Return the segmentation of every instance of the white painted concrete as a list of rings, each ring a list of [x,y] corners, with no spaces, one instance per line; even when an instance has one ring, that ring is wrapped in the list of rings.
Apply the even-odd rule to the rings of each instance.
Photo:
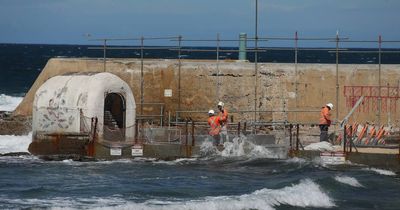
[[[136,109],[135,100],[131,90],[127,83],[114,74],[108,73],[90,73],[86,74],[76,74],[56,76],[49,79],[44,83],[41,86],[36,92],[33,104],[33,133],[40,131],[52,133],[76,133],[81,132],[81,123],[85,124],[85,130],[90,129],[91,121],[92,117],[98,117],[98,129],[99,135],[103,135],[103,125],[104,103],[105,98],[108,93],[117,93],[123,96],[125,101],[126,111],[125,124],[127,128],[125,135],[129,138],[134,137],[135,111]],[[82,115],[79,114],[82,110]]]

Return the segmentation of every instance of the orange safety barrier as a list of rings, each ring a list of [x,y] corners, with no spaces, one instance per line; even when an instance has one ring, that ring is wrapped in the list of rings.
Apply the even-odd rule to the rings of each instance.
[[[377,139],[380,139],[383,135],[385,133],[384,126],[382,125],[378,132],[376,136]]]
[[[376,143],[380,143],[385,144],[381,141],[380,141],[385,134],[386,132],[384,129],[384,128],[383,124],[377,133],[375,140],[376,138]]]
[[[368,124],[366,124],[362,129],[360,133],[358,135],[357,139],[357,143],[361,143],[361,141],[365,134],[368,129]]]
[[[346,134],[348,137],[349,140],[352,136],[354,136],[357,130],[358,124],[359,123],[353,123],[352,128],[351,130],[350,125],[345,125],[346,133]],[[339,134],[336,140],[337,144],[341,144],[341,142],[343,138],[342,133],[339,133]],[[351,143],[348,140],[347,144]]]
[[[368,136],[367,137],[366,141],[365,142],[366,145],[369,144],[371,139],[373,139],[374,135],[375,137],[376,131],[375,126],[373,126],[370,131]]]
[[[360,125],[358,123],[354,123],[353,126],[352,134],[355,135],[358,129],[358,125]]]

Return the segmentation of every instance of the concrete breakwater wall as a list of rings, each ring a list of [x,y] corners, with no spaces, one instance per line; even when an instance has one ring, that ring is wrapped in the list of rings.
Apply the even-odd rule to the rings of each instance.
[[[260,121],[318,122],[320,107],[329,101],[335,104],[332,118],[336,118],[336,109],[339,109],[339,119],[343,118],[350,109],[346,104],[346,99],[343,91],[345,86],[378,86],[378,65],[361,65],[343,64],[339,65],[339,104],[336,104],[336,64],[298,64],[297,77],[294,64],[268,63],[259,63],[257,82],[255,79],[255,67],[253,63],[232,61],[220,61],[217,66],[216,61],[198,60],[182,60],[180,69],[178,60],[152,59],[145,59],[143,63],[144,103],[164,103],[163,114],[167,117],[169,112],[173,118],[178,110],[195,111],[204,111],[204,113],[180,113],[181,118],[191,118],[197,121],[207,121],[207,109],[216,109],[216,103],[220,100],[224,101],[228,110],[232,112],[235,122],[254,119],[255,95],[255,84],[257,83],[257,110],[261,112],[256,117]],[[45,81],[53,76],[77,72],[103,72],[103,61],[98,59],[54,58],[49,61],[23,100],[14,113],[20,115],[30,116],[32,112],[32,105],[35,92]],[[115,74],[131,86],[137,105],[137,113],[140,113],[141,79],[141,61],[137,59],[107,59],[106,71]],[[381,78],[381,85],[397,86],[400,78],[400,65],[382,65]],[[377,103],[370,99],[361,106],[370,107],[355,113],[351,120],[359,122],[377,122],[377,112],[373,108]],[[390,117],[391,124],[398,124],[398,114],[387,110],[399,110],[399,104],[384,103],[388,107],[392,105],[392,109],[387,108],[381,115],[381,122],[386,123]],[[142,107],[144,113],[160,114],[160,108],[155,105],[147,105]],[[172,97],[165,97],[163,93],[167,89],[172,90]],[[294,110],[313,110],[318,112],[289,112]],[[272,110],[279,112],[268,112]]]

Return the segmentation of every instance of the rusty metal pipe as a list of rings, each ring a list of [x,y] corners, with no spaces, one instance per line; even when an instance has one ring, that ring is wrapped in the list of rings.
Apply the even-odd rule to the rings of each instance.
[[[186,135],[185,142],[186,147],[188,144],[188,120],[186,120],[185,127],[186,134],[185,137]]]

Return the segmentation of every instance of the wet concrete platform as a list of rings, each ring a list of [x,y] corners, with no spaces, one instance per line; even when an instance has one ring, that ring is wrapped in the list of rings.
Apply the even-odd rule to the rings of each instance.
[[[400,174],[400,157],[397,149],[397,153],[395,153],[395,150],[391,150],[392,154],[388,153],[373,153],[371,149],[367,152],[345,152],[345,158],[352,163],[361,164],[371,167],[390,170]],[[304,150],[300,150],[298,151],[292,151],[291,154],[292,157],[298,157],[307,159],[311,160],[316,158],[320,158],[321,151]]]

